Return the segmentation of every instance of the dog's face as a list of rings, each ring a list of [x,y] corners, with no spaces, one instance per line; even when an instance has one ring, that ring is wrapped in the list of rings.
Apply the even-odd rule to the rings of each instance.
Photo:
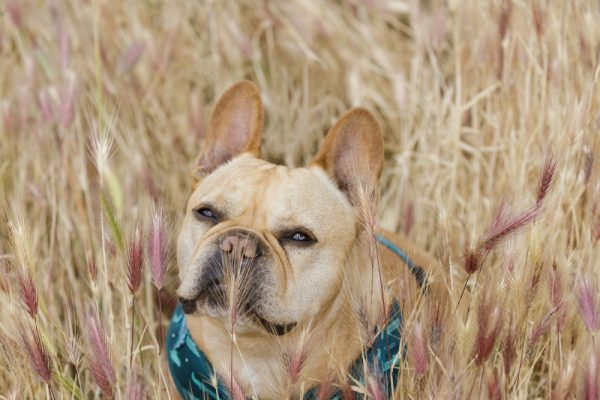
[[[184,227],[180,235],[179,252],[181,286],[178,294],[187,299],[199,299],[202,308],[211,315],[228,317],[232,306],[237,306],[243,315],[255,317],[255,322],[264,321],[272,324],[276,332],[283,332],[297,322],[308,319],[317,314],[330,295],[338,290],[345,256],[356,235],[354,211],[349,203],[321,169],[315,168],[292,169],[271,164],[248,155],[243,155],[220,167],[200,182],[189,202]]]
[[[246,80],[233,86],[221,97],[212,114],[199,159],[195,188],[189,200],[178,242],[178,256],[180,284],[178,293],[188,318],[205,315],[220,319],[239,332],[259,331],[280,336],[306,321],[312,321],[338,296],[348,264],[348,257],[360,233],[360,212],[356,195],[361,188],[373,189],[380,173],[383,155],[381,134],[374,119],[366,110],[356,109],[343,116],[330,131],[314,161],[307,168],[291,168],[275,165],[258,158],[262,125],[262,106],[257,88]]]

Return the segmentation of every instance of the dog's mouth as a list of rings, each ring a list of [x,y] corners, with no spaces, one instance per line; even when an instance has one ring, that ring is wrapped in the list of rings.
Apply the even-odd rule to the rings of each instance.
[[[214,281],[208,285],[204,285],[198,296],[192,299],[179,298],[184,314],[191,315],[197,312],[199,304],[210,309],[220,311],[227,309],[226,298],[226,286],[220,282]],[[297,322],[285,323],[278,323],[270,321],[263,317],[251,304],[257,304],[259,300],[259,296],[254,296],[241,305],[244,316],[249,320],[272,335],[278,336],[282,336],[288,333],[296,327]]]
[[[271,334],[277,336],[282,336],[290,332],[297,324],[297,322],[282,324],[271,322],[256,314],[255,317],[256,321],[266,330]]]

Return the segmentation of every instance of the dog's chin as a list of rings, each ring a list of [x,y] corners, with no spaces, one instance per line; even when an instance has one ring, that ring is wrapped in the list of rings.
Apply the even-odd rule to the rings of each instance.
[[[271,335],[280,336],[286,335],[296,327],[297,322],[285,323],[276,323],[268,320],[263,317],[257,312],[253,311],[247,312],[242,315],[236,316],[234,324],[232,322],[231,310],[218,301],[210,297],[208,298],[182,301],[183,312],[187,315],[200,317],[205,316],[211,317],[221,321],[225,326],[229,327],[235,324],[235,329],[238,334],[260,332],[265,332]]]

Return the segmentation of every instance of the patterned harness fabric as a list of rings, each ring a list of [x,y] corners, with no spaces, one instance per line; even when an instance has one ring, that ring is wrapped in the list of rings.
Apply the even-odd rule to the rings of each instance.
[[[181,396],[187,400],[205,399],[212,400],[227,400],[231,398],[229,391],[214,371],[210,363],[203,352],[197,347],[188,331],[182,307],[178,304],[169,327],[166,344],[168,364],[174,382]],[[350,370],[351,379],[364,383],[365,372],[373,376],[381,377],[380,385],[389,396],[394,393],[394,386],[398,379],[400,360],[406,356],[406,348],[400,350],[403,321],[399,304],[394,300],[388,315],[387,324],[377,333],[372,344],[354,364]],[[375,239],[401,258],[414,275],[421,288],[426,289],[426,276],[423,270],[410,259],[407,254],[390,241],[378,234]],[[319,388],[315,387],[304,395],[303,400],[312,400],[317,398]],[[340,391],[336,391],[330,398],[335,400],[344,398]],[[356,393],[354,397],[359,397],[361,393]]]

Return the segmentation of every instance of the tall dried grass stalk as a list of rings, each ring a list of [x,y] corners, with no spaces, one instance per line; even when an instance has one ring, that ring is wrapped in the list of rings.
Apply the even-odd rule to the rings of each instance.
[[[130,337],[129,358],[129,366],[131,370],[133,366],[134,329],[135,325],[135,300],[136,294],[141,284],[143,276],[142,276],[144,264],[144,239],[142,231],[140,227],[136,225],[133,230],[127,244],[127,253],[126,258],[127,266],[126,270],[127,276],[127,286],[131,295]]]

